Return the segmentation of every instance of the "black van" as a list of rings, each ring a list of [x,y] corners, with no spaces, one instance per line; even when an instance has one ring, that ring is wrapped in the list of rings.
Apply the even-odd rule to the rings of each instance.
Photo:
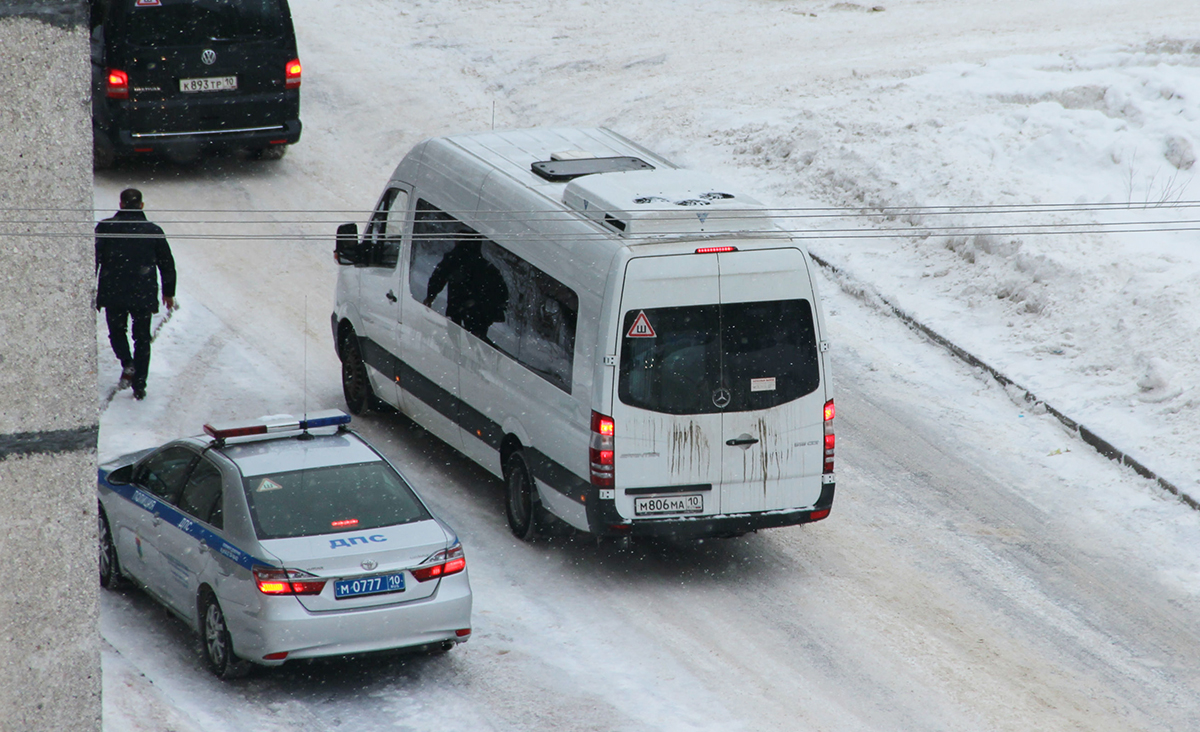
[[[118,157],[152,153],[179,161],[194,160],[207,151],[244,149],[255,157],[278,158],[300,138],[299,101],[301,70],[288,0],[91,0],[94,158],[95,168],[109,167]]]

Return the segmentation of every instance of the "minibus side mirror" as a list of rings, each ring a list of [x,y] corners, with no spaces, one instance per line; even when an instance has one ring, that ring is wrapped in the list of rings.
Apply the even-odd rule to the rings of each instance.
[[[339,264],[351,265],[359,263],[361,258],[361,248],[359,242],[358,232],[356,223],[346,223],[339,226],[337,230],[335,249],[335,259]]]

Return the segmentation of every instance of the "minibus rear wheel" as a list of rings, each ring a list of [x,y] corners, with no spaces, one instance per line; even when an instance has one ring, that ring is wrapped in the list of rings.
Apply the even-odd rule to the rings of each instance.
[[[518,538],[524,541],[531,541],[537,536],[540,513],[542,509],[528,465],[521,451],[518,450],[509,455],[504,465],[506,515],[512,533]]]

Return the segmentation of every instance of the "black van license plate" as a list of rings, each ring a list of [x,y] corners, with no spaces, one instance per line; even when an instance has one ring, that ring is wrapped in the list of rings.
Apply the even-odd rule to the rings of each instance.
[[[180,79],[180,91],[186,93],[224,91],[237,90],[237,76],[220,77]]]
[[[703,494],[687,494],[683,495],[635,498],[634,503],[635,515],[679,514],[698,513],[703,512]]]

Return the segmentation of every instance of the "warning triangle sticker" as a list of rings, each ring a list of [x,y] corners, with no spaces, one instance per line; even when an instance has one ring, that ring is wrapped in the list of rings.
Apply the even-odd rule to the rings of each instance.
[[[627,334],[627,338],[656,338],[656,333],[649,322],[647,317],[644,311],[640,311]]]

